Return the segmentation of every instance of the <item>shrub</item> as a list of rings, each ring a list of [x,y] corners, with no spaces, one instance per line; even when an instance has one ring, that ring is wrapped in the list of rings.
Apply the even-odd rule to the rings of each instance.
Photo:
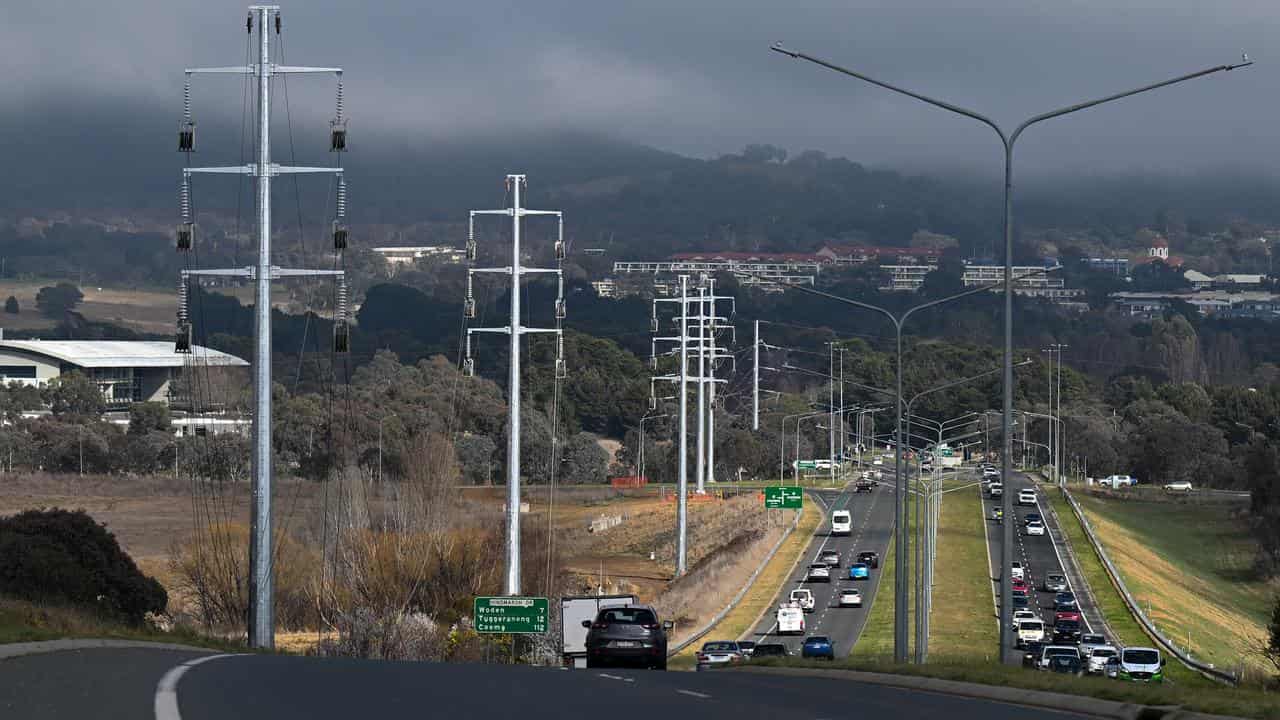
[[[0,520],[0,591],[9,596],[36,602],[54,602],[89,608],[136,624],[142,622],[146,612],[163,613],[167,604],[167,594],[158,581],[144,575],[107,530],[82,511],[55,510],[31,510]]]

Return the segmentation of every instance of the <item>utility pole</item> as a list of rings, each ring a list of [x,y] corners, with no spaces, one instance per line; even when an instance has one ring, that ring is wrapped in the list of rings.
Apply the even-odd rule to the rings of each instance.
[[[697,315],[698,328],[697,347],[697,410],[696,467],[696,492],[700,495],[705,494],[706,450],[705,382],[706,372],[706,360],[705,307],[706,289],[705,277],[698,288]]]
[[[834,484],[835,474],[836,413],[834,376],[835,341],[828,342],[829,350],[829,367],[828,374],[829,404],[830,412],[828,425],[829,437],[829,480]]]
[[[273,279],[302,276],[332,276],[339,281],[339,306],[335,312],[334,351],[346,353],[350,336],[346,320],[344,272],[278,268],[271,264],[271,232],[272,228],[271,177],[282,174],[334,173],[338,178],[337,220],[333,223],[335,250],[346,250],[347,234],[341,221],[345,212],[345,189],[342,167],[291,167],[274,164],[271,154],[271,80],[277,75],[319,73],[337,76],[337,113],[331,124],[330,151],[343,152],[346,148],[346,123],[342,116],[342,68],[326,67],[295,67],[271,63],[270,30],[281,33],[281,13],[278,5],[251,5],[246,25],[248,33],[258,32],[257,63],[250,66],[187,68],[184,90],[184,119],[179,129],[179,151],[187,154],[188,162],[195,145],[195,125],[191,113],[191,76],[197,74],[229,74],[256,77],[256,161],[250,165],[223,167],[184,167],[181,191],[182,221],[176,233],[179,251],[191,250],[195,241],[195,219],[192,213],[190,175],[201,173],[244,175],[256,178],[257,253],[254,265],[246,268],[182,271],[175,353],[192,353],[192,327],[186,313],[188,277],[194,275],[252,278],[255,290],[255,327],[253,427],[253,499],[251,516],[248,639],[252,648],[274,648],[272,493],[271,410],[271,327],[270,284]]]
[[[753,355],[753,408],[752,425],[753,431],[759,431],[759,381],[760,359],[759,355],[760,343],[760,323],[758,319],[753,322],[754,330]]]
[[[1062,350],[1069,346],[1060,343],[1056,343],[1051,346],[1056,351],[1058,363],[1056,389],[1055,388],[1056,407],[1054,414],[1057,419],[1057,425],[1056,436],[1054,445],[1055,451],[1054,466],[1058,484],[1064,485],[1061,472],[1063,421],[1061,410],[1061,398]]]
[[[508,334],[510,359],[508,385],[509,405],[508,470],[506,516],[506,566],[505,595],[516,596],[521,594],[520,504],[521,460],[520,440],[521,436],[521,373],[520,368],[521,336],[527,334],[555,334],[556,340],[555,379],[563,379],[567,374],[564,359],[561,320],[565,315],[562,268],[534,268],[521,266],[521,219],[526,216],[554,216],[557,220],[556,260],[561,262],[565,256],[562,213],[558,211],[532,210],[522,207],[521,192],[527,181],[524,174],[508,174],[505,181],[512,197],[512,207],[492,210],[474,210],[470,212],[467,247],[468,258],[474,261],[477,251],[474,236],[474,224],[477,215],[495,215],[511,217],[512,227],[512,259],[510,267],[490,268],[468,268],[466,299],[464,303],[464,316],[474,318],[476,314],[472,277],[477,273],[490,273],[510,276],[510,321],[507,327],[467,328],[464,370],[468,375],[474,375],[474,361],[471,355],[471,337],[473,333]],[[558,278],[559,292],[555,305],[556,328],[525,327],[521,323],[521,275],[554,274]]]

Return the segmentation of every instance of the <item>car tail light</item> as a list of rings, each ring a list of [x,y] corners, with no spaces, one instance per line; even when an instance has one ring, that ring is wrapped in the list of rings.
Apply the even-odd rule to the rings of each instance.
[[[696,658],[697,662],[704,663],[709,661],[709,657],[702,653],[697,653]]]
[[[597,622],[592,624],[591,629],[608,629],[608,623]]]
[[[647,630],[657,630],[660,626],[656,624],[642,624],[641,627]]]

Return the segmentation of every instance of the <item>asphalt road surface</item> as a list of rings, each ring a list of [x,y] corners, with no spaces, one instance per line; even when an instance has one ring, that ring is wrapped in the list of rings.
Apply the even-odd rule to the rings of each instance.
[[[851,484],[841,491],[821,490],[806,495],[806,502],[813,502],[824,514],[824,520],[818,527],[791,579],[780,588],[770,607],[749,638],[757,642],[781,642],[798,657],[805,635],[826,635],[831,639],[837,656],[848,655],[860,636],[880,585],[881,568],[872,569],[867,580],[848,581],[848,568],[862,551],[873,551],[879,554],[883,565],[893,526],[893,501],[892,474],[887,474],[873,492],[854,493]],[[814,612],[806,614],[806,630],[803,636],[780,636],[776,634],[776,610],[780,604],[787,601],[790,591],[802,587],[810,589],[815,597]],[[831,582],[806,582],[807,564],[816,561],[820,552],[834,550],[840,553],[841,566],[834,569]],[[838,509],[850,510],[853,522],[851,535],[845,537],[833,537],[829,534],[831,513]],[[855,587],[862,591],[863,607],[838,608],[839,589]],[[705,640],[721,639],[708,636]]]
[[[804,719],[843,717],[936,717],[951,720],[1024,720],[1030,712],[1035,717],[1066,718],[1071,715],[994,702],[823,678],[785,677],[727,671],[699,673],[575,670],[516,666],[414,663],[266,655],[219,656],[188,668],[173,683],[174,669],[200,656],[178,651],[142,649],[96,649],[45,654],[0,661],[0,717],[27,720],[90,718],[97,720],[350,720],[354,718],[516,718],[520,720],[557,720],[584,717],[618,720],[696,717],[701,720]]]
[[[1048,573],[1060,573],[1067,576],[1069,586],[1076,594],[1082,615],[1085,632],[1093,632],[1095,628],[1102,628],[1096,608],[1091,604],[1088,594],[1077,589],[1078,577],[1064,569],[1065,552],[1059,546],[1066,541],[1052,514],[1040,509],[1048,503],[1042,492],[1031,479],[1020,473],[1014,473],[1010,479],[1010,486],[1003,491],[1011,494],[1013,517],[1005,520],[1015,522],[1013,560],[1022,562],[1029,571],[1028,582],[1036,590],[1029,595],[1030,609],[1038,611],[1045,623],[1047,634],[1052,628],[1054,617],[1053,600],[1055,594],[1042,591],[1040,586]],[[991,575],[995,597],[999,597],[1001,526],[992,520],[993,509],[1000,506],[1000,498],[991,498],[983,491],[983,510],[987,523],[987,540],[991,558]],[[1042,516],[1048,532],[1043,536],[1025,535],[1023,517],[1032,511]],[[1038,502],[1036,507],[1018,506],[1016,501],[1018,492],[1024,488],[1036,489]],[[1004,649],[1006,662],[1021,663],[1021,652],[1012,646]]]

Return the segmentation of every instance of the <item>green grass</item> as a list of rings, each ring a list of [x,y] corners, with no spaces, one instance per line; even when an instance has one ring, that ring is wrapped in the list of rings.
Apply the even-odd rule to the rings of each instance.
[[[896,531],[881,559],[879,584],[875,598],[860,636],[852,651],[852,657],[869,660],[889,660],[893,659],[895,610],[894,603],[894,586],[896,579],[895,547]],[[908,638],[914,643],[914,583],[911,583],[908,594]],[[908,512],[908,530],[914,540],[914,513]]]
[[[780,661],[758,661],[760,665],[838,669],[922,676],[988,685],[1054,692],[1146,705],[1176,705],[1199,712],[1255,718],[1280,718],[1280,695],[1253,688],[1234,688],[1213,684],[1168,683],[1163,685],[1146,685],[1094,677],[1077,677],[1025,670],[1019,667],[959,660],[934,662],[924,665],[899,665],[853,657],[833,663],[792,659]]]
[[[1138,645],[1155,646],[1155,642],[1146,633],[1129,611],[1085,534],[1081,525],[1060,491],[1046,487],[1046,494],[1061,522],[1061,528],[1075,555],[1081,571],[1093,594],[1098,610],[1118,636],[1118,640],[1125,645]],[[1173,683],[1203,688],[1214,687],[1216,684],[1171,658],[1165,674]]]
[[[938,529],[938,552],[935,564],[934,602],[929,629],[929,660],[940,662],[970,660],[994,661],[999,642],[999,632],[993,613],[991,586],[986,542],[987,520],[983,515],[980,488],[976,486],[944,494]]]
[[[135,627],[102,617],[78,608],[40,604],[0,597],[0,644],[66,639],[116,639],[184,644],[226,651],[247,652],[244,644],[205,636],[183,629],[165,632],[142,626]]]
[[[1265,668],[1256,648],[1264,641],[1274,593],[1268,583],[1254,574],[1254,564],[1258,549],[1236,507],[1218,504],[1139,501],[1097,498],[1078,492],[1076,497],[1131,592],[1162,632],[1180,645],[1189,645],[1194,656],[1223,668],[1252,667],[1256,672]]]

